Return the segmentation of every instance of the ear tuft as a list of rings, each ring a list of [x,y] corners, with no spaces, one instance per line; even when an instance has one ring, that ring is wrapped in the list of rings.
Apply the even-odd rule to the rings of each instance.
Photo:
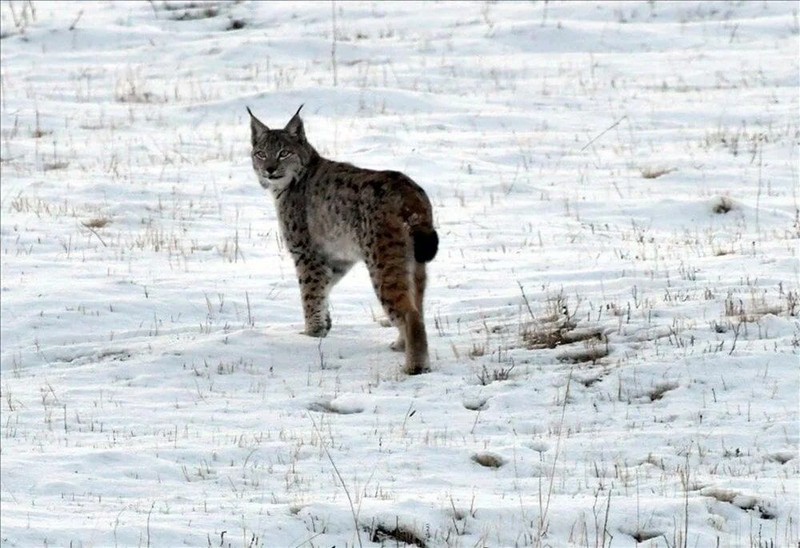
[[[287,124],[284,129],[292,136],[300,138],[301,140],[305,140],[304,124],[302,120],[299,115],[300,111],[304,106],[302,103],[296,112]]]
[[[254,146],[263,134],[270,130],[269,128],[259,120],[255,116],[249,108],[249,106],[246,106],[247,112],[249,113],[251,120],[251,144]]]

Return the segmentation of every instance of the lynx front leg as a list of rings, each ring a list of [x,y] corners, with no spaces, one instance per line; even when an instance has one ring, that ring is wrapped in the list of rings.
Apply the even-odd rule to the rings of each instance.
[[[349,269],[351,265],[346,263],[332,263],[301,257],[297,261],[296,267],[299,281],[305,321],[305,334],[314,337],[325,337],[331,328],[332,323],[328,306],[328,295],[331,289],[344,275]]]
[[[305,324],[304,334],[314,337],[325,337],[329,331],[332,324],[329,312],[327,306],[327,295],[320,288],[317,284],[309,283],[303,283],[302,280],[300,286],[304,312]]]

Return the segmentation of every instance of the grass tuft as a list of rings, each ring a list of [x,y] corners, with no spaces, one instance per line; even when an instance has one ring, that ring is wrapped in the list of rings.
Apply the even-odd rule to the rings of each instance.
[[[714,201],[712,205],[712,212],[716,214],[726,214],[735,209],[735,205],[733,201],[729,198],[724,196],[720,196]]]
[[[482,452],[474,455],[471,458],[473,461],[484,467],[491,468],[498,468],[502,467],[505,463],[505,459],[493,453],[487,452]]]
[[[413,531],[398,524],[393,527],[389,527],[380,523],[372,531],[370,541],[374,543],[380,543],[382,546],[402,543],[405,545],[417,546],[419,548],[427,548],[427,542]],[[387,544],[388,541],[392,544]]]
[[[87,221],[82,222],[82,225],[86,227],[95,229],[102,228],[106,226],[111,223],[111,219],[102,217],[97,218],[93,218]]]
[[[641,176],[645,179],[656,179],[663,176],[676,171],[676,168],[653,168],[645,167],[640,169]]]

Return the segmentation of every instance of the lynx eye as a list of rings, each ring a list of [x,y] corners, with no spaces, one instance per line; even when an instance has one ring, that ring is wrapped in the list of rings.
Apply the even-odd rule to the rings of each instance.
[[[282,160],[288,157],[291,153],[289,150],[283,149],[277,155],[278,160]]]
[[[266,158],[266,156],[264,152],[262,151],[256,151],[252,154],[258,159],[261,160],[265,160]]]

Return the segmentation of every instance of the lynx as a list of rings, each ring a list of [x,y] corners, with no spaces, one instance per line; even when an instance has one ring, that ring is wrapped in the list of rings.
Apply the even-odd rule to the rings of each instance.
[[[423,301],[426,284],[426,264],[437,254],[439,239],[433,225],[432,206],[424,190],[407,176],[397,171],[375,171],[323,158],[307,140],[300,112],[302,105],[283,129],[270,129],[248,110],[251,124],[252,164],[261,186],[272,194],[283,239],[294,260],[300,288],[305,321],[305,335],[324,338],[332,326],[327,302],[330,289],[359,261],[365,261],[375,292],[392,324],[398,328],[399,336],[392,349],[405,352],[405,373],[416,374],[429,370],[428,347],[423,315]]]

